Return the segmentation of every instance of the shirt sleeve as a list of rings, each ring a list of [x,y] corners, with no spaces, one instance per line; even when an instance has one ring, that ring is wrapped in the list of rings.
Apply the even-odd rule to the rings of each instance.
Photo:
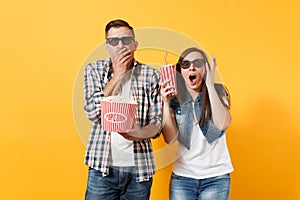
[[[160,86],[159,81],[160,83],[160,77],[159,72],[157,72],[153,74],[151,82],[150,101],[149,123],[149,124],[153,124],[157,126],[159,130],[161,130],[162,122],[161,124],[162,118],[162,99],[160,93]]]
[[[100,103],[100,98],[104,96],[101,81],[99,75],[99,73],[97,74],[94,67],[93,68],[91,63],[86,67],[84,75],[84,110],[86,115],[88,119],[96,123],[99,122],[101,116]]]

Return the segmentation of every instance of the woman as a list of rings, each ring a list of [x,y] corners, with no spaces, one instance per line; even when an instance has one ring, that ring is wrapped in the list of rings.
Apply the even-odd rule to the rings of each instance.
[[[177,95],[172,95],[173,87],[167,85],[168,81],[161,83],[161,92],[163,99],[164,105],[163,109],[164,113],[164,126],[162,130],[165,142],[172,143],[177,139],[179,142],[177,153],[178,158],[175,162],[170,184],[170,196],[171,200],[201,200],[205,199],[210,200],[225,200],[229,198],[230,184],[230,173],[233,169],[227,146],[224,132],[228,127],[231,121],[229,94],[221,84],[214,84],[214,76],[216,65],[215,59],[211,57],[211,69],[205,52],[197,48],[188,48],[181,55],[176,66],[177,74]]]

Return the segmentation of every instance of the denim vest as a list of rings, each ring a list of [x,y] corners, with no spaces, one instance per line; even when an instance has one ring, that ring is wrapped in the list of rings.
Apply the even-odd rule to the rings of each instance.
[[[199,122],[200,115],[202,107],[202,92],[198,95],[194,102],[193,102],[192,98],[186,89],[179,89],[180,93],[176,97],[172,96],[170,102],[170,106],[174,111],[178,128],[179,130],[178,141],[184,145],[189,150],[191,143],[191,138],[192,130],[194,125]],[[221,131],[215,126],[212,120],[207,120],[201,128],[203,134],[208,142],[211,143],[222,136],[225,131]],[[215,84],[217,92],[220,91],[220,87],[224,87],[220,84]],[[194,111],[195,109],[195,115],[197,118],[195,123],[194,116]],[[194,105],[194,109],[193,108]]]

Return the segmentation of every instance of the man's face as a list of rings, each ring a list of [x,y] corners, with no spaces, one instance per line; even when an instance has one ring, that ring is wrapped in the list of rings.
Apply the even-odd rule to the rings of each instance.
[[[134,40],[134,36],[132,32],[129,28],[125,27],[121,27],[115,28],[117,27],[111,27],[107,33],[106,38],[107,40],[111,40],[111,45],[110,43],[106,43],[105,47],[106,51],[110,54],[110,57],[116,57],[119,53],[120,51],[125,49],[131,52],[132,57],[134,56],[134,52],[137,48],[138,44],[137,41]]]

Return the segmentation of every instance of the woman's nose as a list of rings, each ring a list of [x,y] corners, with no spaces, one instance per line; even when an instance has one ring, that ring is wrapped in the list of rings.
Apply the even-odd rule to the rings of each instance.
[[[193,71],[193,70],[197,69],[196,68],[192,62],[189,67],[189,70]]]

